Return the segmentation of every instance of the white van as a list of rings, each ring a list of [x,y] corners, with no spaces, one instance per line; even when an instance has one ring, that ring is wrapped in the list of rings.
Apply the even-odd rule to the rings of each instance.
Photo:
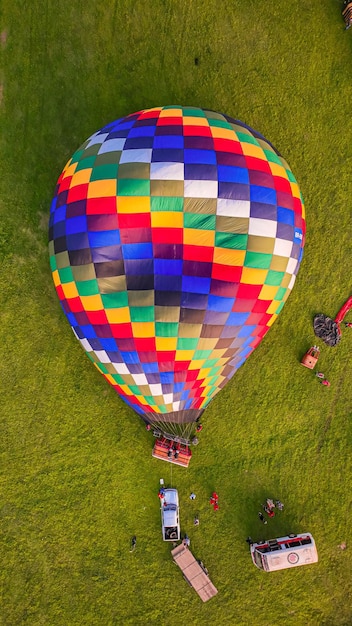
[[[256,567],[267,572],[310,564],[319,561],[314,539],[310,533],[305,533],[298,535],[291,534],[287,536],[258,543],[254,542],[250,544],[251,557]]]

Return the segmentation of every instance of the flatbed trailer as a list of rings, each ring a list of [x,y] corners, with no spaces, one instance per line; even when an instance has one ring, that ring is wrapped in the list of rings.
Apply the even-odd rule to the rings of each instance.
[[[199,595],[203,602],[207,601],[218,593],[218,591],[211,581],[206,570],[195,558],[189,549],[181,543],[171,552],[174,562],[178,565],[182,572],[185,579],[189,584]]]

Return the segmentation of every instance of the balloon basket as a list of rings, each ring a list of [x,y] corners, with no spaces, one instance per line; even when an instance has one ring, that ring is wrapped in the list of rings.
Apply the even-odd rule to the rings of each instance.
[[[316,346],[312,346],[306,353],[303,357],[301,361],[301,364],[309,369],[314,369],[315,366],[318,360],[320,353],[320,349]]]
[[[152,453],[152,457],[171,463],[184,467],[188,467],[192,456],[192,452],[188,445],[178,443],[176,449],[173,445],[173,441],[164,437],[162,437],[156,440]]]

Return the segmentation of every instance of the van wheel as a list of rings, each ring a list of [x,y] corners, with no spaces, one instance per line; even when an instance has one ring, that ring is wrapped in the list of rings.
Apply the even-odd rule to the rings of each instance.
[[[289,534],[289,538],[294,538],[298,536],[295,534]]]

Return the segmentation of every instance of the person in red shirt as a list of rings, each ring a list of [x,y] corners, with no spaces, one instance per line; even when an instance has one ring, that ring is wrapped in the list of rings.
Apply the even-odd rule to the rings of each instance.
[[[218,502],[218,494],[215,492],[213,492],[211,497],[210,500],[210,504],[213,505],[217,504]]]

